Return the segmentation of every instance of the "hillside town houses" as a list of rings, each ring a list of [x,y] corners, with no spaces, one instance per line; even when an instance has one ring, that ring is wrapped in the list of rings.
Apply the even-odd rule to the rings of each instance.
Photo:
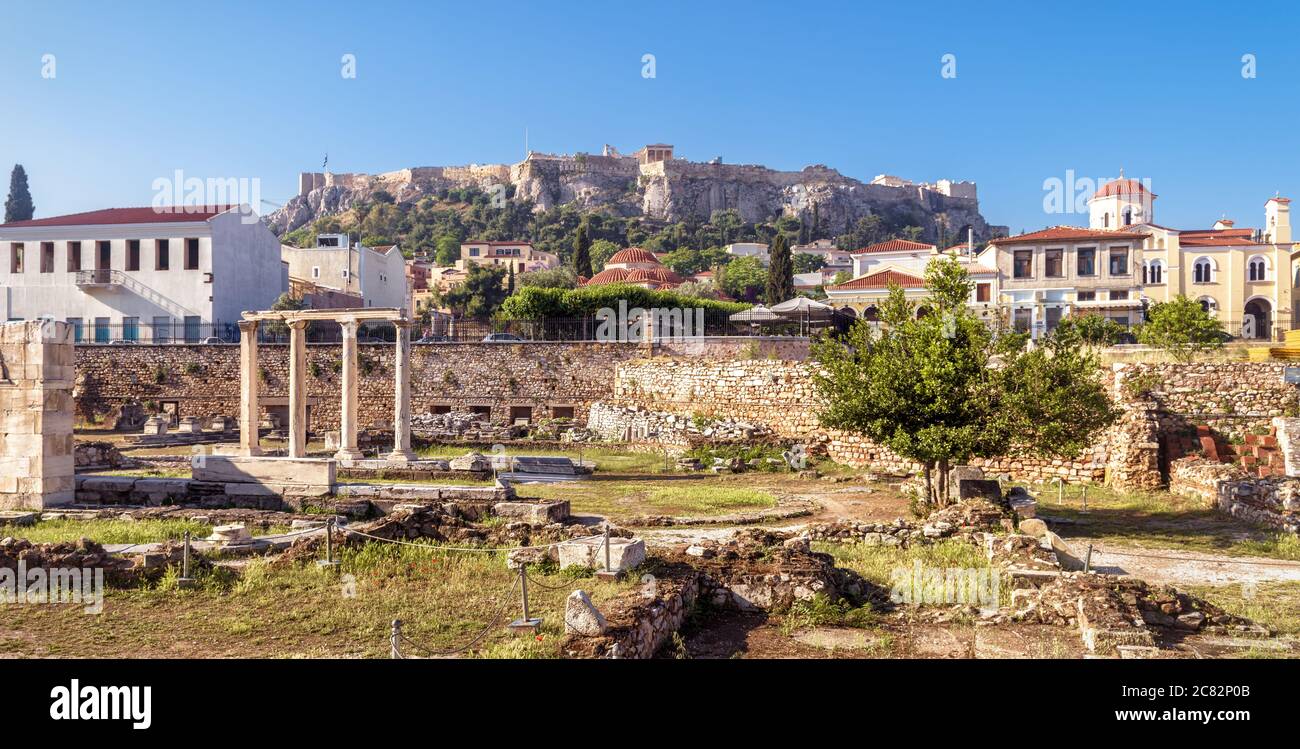
[[[265,225],[239,206],[191,206],[177,209],[117,208],[0,224],[0,300],[6,320],[45,318],[71,322],[78,341],[104,343],[236,340],[235,323],[244,310],[268,308],[285,292],[308,308],[400,308],[414,317],[435,309],[439,295],[465,280],[472,265],[504,266],[518,274],[560,267],[562,259],[525,241],[466,241],[453,265],[442,266],[429,257],[406,258],[397,244],[365,245],[346,234],[320,234],[311,248],[282,245]],[[820,270],[795,274],[795,291],[824,297],[839,312],[873,322],[892,285],[900,287],[925,315],[925,266],[937,256],[955,257],[967,270],[973,283],[970,303],[984,318],[999,318],[1037,338],[1050,332],[1068,316],[1095,312],[1129,329],[1143,321],[1151,305],[1185,295],[1222,320],[1227,334],[1247,339],[1278,340],[1300,315],[1291,294],[1295,280],[1289,199],[1277,196],[1265,200],[1262,229],[1238,228],[1226,217],[1205,228],[1179,230],[1155,223],[1155,194],[1139,180],[1121,178],[1102,185],[1088,201],[1088,226],[1058,226],[991,240],[981,249],[972,242],[947,247],[897,238],[848,252],[826,238],[791,247],[791,255],[811,255],[823,261]],[[672,289],[687,281],[712,285],[712,269],[684,277],[663,264],[663,256],[635,246],[616,252],[592,278],[579,278],[579,286],[626,284],[653,290]],[[727,244],[725,253],[770,263],[768,244],[749,242]]]

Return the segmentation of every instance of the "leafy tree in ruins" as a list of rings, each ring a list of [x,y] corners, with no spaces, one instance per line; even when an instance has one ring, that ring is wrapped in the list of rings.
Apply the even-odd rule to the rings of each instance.
[[[489,318],[501,305],[508,296],[505,285],[505,268],[501,266],[488,266],[475,263],[470,266],[465,280],[437,297],[438,305],[450,308],[459,316],[483,320]]]
[[[972,286],[965,270],[954,258],[934,259],[925,272],[931,312],[917,320],[913,303],[895,285],[882,305],[880,329],[860,320],[843,341],[828,337],[814,345],[813,353],[822,368],[813,380],[824,405],[819,417],[824,426],[852,431],[924,467],[927,503],[945,505],[950,500],[949,469],[974,457],[995,458],[1012,450],[1043,456],[1072,457],[1088,447],[1118,416],[1105,388],[1099,363],[1075,334],[1051,335],[1030,351],[1023,335],[994,332],[966,307]]]
[[[28,180],[24,167],[20,164],[16,164],[11,173],[10,187],[7,199],[5,203],[5,223],[16,221],[23,221],[32,219],[34,215],[34,206],[29,189]]]
[[[765,294],[766,301],[770,306],[787,300],[794,296],[794,284],[793,280],[794,268],[790,250],[784,234],[777,234],[772,243]]]

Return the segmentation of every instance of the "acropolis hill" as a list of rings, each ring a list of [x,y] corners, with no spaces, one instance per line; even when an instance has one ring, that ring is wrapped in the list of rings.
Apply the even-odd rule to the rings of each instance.
[[[878,214],[890,224],[923,226],[926,236],[937,237],[940,217],[945,218],[948,236],[962,236],[966,227],[973,228],[975,240],[987,239],[997,227],[990,227],[980,214],[975,183],[944,180],[922,184],[883,174],[867,184],[821,164],[798,171],[779,171],[762,166],[699,162],[675,157],[671,145],[655,143],[626,156],[607,144],[600,154],[550,154],[530,151],[524,161],[511,165],[503,164],[409,168],[380,174],[300,173],[299,194],[267,219],[272,229],[281,235],[324,215],[341,211],[381,189],[400,202],[415,200],[439,190],[476,186],[490,191],[494,185],[513,185],[515,197],[532,200],[539,211],[574,202],[582,209],[673,222],[691,218],[708,219],[714,211],[733,209],[746,221],[762,221],[778,215],[800,215],[811,222],[815,208],[817,221],[836,232],[860,218]]]

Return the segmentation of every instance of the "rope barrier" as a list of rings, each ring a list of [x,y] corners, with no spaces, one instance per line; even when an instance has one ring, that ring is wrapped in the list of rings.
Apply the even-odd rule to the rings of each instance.
[[[404,642],[427,656],[439,657],[460,654],[475,646],[493,629],[498,625],[508,608],[512,597],[519,586],[519,578],[517,578],[513,586],[502,598],[496,614],[486,627],[464,646],[443,650],[432,649],[421,645],[409,639],[406,635],[399,632],[397,636],[400,641]]]
[[[544,584],[539,582],[531,576],[528,576],[529,583],[545,590],[558,591],[572,589],[579,581],[571,581],[568,585],[555,586]]]
[[[454,547],[440,546],[435,544],[385,538],[354,529],[342,528],[342,532],[384,542],[424,548],[437,551],[492,553],[509,552],[527,549],[544,549],[557,546],[572,541],[592,540],[601,536],[594,536],[582,537],[533,546],[503,547]]]

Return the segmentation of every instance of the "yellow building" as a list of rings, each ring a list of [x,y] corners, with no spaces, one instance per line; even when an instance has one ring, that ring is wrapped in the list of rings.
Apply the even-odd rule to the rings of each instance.
[[[1264,229],[1237,228],[1226,218],[1207,229],[1177,230],[1154,223],[1154,194],[1138,180],[1121,178],[1103,185],[1089,201],[1089,228],[1061,226],[990,242],[998,270],[1000,302],[1016,326],[1037,336],[1050,331],[1067,315],[1088,312],[1097,312],[1127,326],[1140,323],[1151,305],[1182,295],[1196,300],[1223,321],[1226,333],[1248,339],[1279,340],[1297,318],[1292,292],[1294,278],[1288,198],[1276,197],[1266,201]]]

